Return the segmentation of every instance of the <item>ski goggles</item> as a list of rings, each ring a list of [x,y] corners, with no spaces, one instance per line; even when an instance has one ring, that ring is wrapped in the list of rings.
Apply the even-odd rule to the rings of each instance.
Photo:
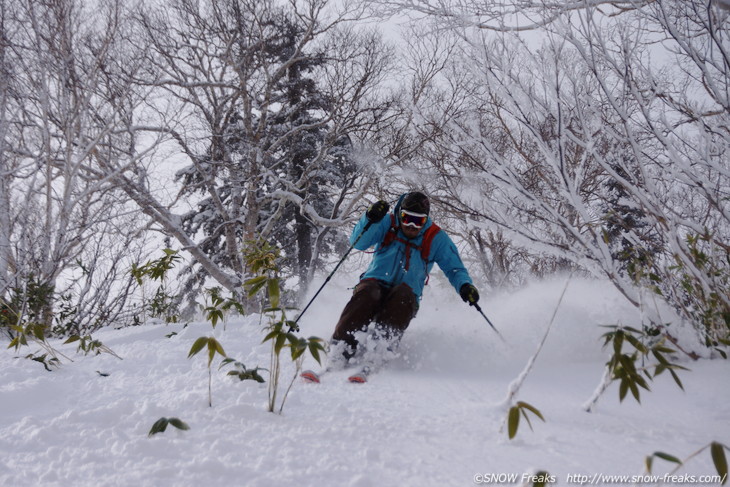
[[[416,213],[405,210],[401,210],[400,215],[401,223],[406,226],[409,226],[417,228],[422,228],[425,224],[429,215],[424,214]]]

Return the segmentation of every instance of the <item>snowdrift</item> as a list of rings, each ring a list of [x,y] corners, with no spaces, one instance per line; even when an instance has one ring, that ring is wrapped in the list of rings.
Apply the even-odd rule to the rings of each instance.
[[[620,405],[615,384],[601,398],[593,414],[581,409],[600,381],[607,354],[601,347],[602,324],[639,325],[641,316],[606,283],[573,279],[555,318],[554,328],[517,398],[538,407],[547,421],[533,420],[533,432],[523,423],[516,438],[509,441],[504,427],[506,390],[540,341],[559,300],[565,280],[537,283],[519,292],[483,298],[482,307],[509,343],[504,345],[476,312],[464,304],[445,282],[433,277],[421,308],[404,339],[399,356],[364,385],[348,384],[344,373],[331,373],[319,386],[296,381],[281,415],[266,412],[266,384],[234,380],[213,362],[213,408],[207,406],[208,371],[205,357],[186,358],[193,341],[202,335],[214,335],[229,356],[250,366],[268,367],[269,352],[258,316],[233,320],[212,330],[208,323],[153,325],[99,332],[96,337],[122,357],[75,355],[73,345],[57,346],[73,359],[52,372],[22,357],[32,350],[0,352],[0,486],[279,486],[453,486],[491,483],[522,484],[528,474],[547,470],[558,484],[607,481],[610,475],[624,476],[612,482],[631,484],[645,474],[644,458],[659,450],[683,459],[714,440],[730,445],[730,362],[719,359],[682,363],[692,370],[681,374],[686,390],[680,390],[667,374],[654,381],[639,406],[630,396]],[[343,279],[332,281],[302,321],[302,334],[328,338],[353,283]],[[690,460],[677,473],[698,478],[716,474],[708,451]],[[171,428],[148,438],[150,427],[161,417],[178,417],[190,426],[189,432]],[[674,469],[674,465],[657,459],[652,473],[661,476]],[[693,333],[673,324],[675,333],[691,345]],[[288,364],[281,377],[288,383],[294,369]],[[310,357],[304,367],[318,367]]]

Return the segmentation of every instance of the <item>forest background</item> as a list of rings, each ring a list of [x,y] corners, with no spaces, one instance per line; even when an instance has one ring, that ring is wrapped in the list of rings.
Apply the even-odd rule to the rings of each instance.
[[[258,312],[265,303],[245,292],[243,284],[256,276],[246,252],[269,244],[280,249],[277,274],[286,306],[301,306],[316,275],[329,273],[347,250],[351,225],[370,203],[419,188],[431,197],[433,218],[453,236],[482,294],[518,288],[531,280],[567,273],[609,280],[642,314],[641,333],[673,340],[672,323],[662,323],[654,303],[664,301],[695,331],[700,348],[687,351],[689,355],[724,355],[730,329],[730,211],[730,46],[727,9],[714,1],[687,0],[550,2],[526,0],[474,1],[162,0],[154,3],[125,0],[1,0],[0,9],[0,324],[10,340],[18,337],[29,323],[48,336],[86,336],[107,326],[124,327],[155,317],[167,321],[186,319],[216,298],[241,304],[243,312]],[[175,267],[176,277],[151,286],[142,276],[156,278],[154,266]]]

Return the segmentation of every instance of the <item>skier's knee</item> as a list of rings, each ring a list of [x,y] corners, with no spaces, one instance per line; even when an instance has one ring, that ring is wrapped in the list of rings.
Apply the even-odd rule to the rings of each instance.
[[[365,299],[375,306],[378,304],[382,296],[382,289],[378,281],[371,279],[360,281],[353,291],[353,297],[357,296],[358,299]]]

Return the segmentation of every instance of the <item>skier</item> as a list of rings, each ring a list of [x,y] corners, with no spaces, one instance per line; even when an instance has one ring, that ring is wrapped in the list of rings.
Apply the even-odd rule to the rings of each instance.
[[[430,204],[428,197],[420,192],[411,192],[401,196],[390,215],[388,202],[381,200],[371,205],[356,225],[350,238],[356,249],[363,250],[376,246],[372,262],[360,279],[335,328],[330,345],[330,368],[342,368],[354,357],[361,354],[356,333],[367,330],[370,324],[374,322],[375,338],[385,339],[389,349],[393,349],[417,312],[423,289],[433,264],[437,263],[465,302],[475,306],[479,299],[479,294],[468,273],[451,238],[429,218]]]

